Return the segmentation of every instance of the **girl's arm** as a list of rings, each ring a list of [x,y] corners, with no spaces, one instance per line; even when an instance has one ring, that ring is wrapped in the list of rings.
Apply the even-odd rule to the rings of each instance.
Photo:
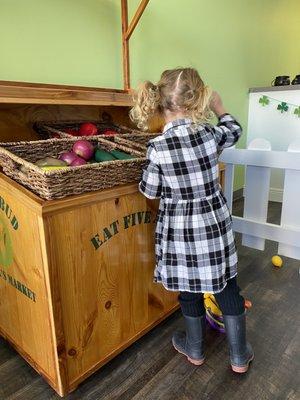
[[[212,97],[210,104],[211,109],[218,118],[219,122],[217,126],[212,127],[212,133],[216,141],[219,152],[225,148],[233,146],[239,139],[242,133],[242,129],[239,123],[235,119],[234,117],[227,113],[224,107],[220,96],[217,92],[213,92]]]
[[[148,144],[147,157],[147,165],[143,171],[142,179],[139,185],[139,189],[147,198],[152,199],[160,198],[162,190],[161,175],[161,170],[159,164],[157,152],[155,148],[153,143]]]

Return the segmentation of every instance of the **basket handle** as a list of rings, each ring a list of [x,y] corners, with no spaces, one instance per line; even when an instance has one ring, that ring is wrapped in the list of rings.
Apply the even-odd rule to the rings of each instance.
[[[27,170],[32,169],[39,168],[26,161],[8,151],[7,149],[1,148],[1,153],[4,155],[5,159],[3,165],[2,164],[3,171],[13,170],[14,172],[15,177],[23,181],[23,180],[27,182],[28,178]]]
[[[28,179],[28,174],[26,173],[27,171],[25,166],[15,160],[9,159],[7,159],[6,162],[7,165],[9,165],[10,169],[13,169],[16,177],[20,180],[25,181],[29,180]],[[6,169],[5,166],[3,167],[4,171]]]

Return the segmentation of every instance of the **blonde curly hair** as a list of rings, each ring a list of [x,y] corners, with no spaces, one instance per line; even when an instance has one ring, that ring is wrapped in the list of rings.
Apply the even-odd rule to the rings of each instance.
[[[133,97],[134,105],[130,112],[130,118],[140,129],[147,130],[150,119],[157,114],[163,115],[166,110],[173,112],[182,112],[186,117],[190,118],[196,123],[207,122],[211,117],[209,106],[211,94],[209,87],[205,85],[196,69],[192,68],[175,68],[177,69],[167,70],[163,72],[158,83],[154,85],[151,81],[146,81],[139,86]]]

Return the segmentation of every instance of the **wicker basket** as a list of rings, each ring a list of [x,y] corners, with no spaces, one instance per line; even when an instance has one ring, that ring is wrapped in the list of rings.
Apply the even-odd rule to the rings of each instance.
[[[52,121],[41,121],[34,123],[33,128],[39,135],[43,139],[54,138],[52,137],[61,138],[70,138],[74,137],[74,136],[65,132],[66,129],[71,129],[75,131],[78,131],[81,124],[88,121],[63,121],[58,122]],[[120,125],[114,123],[109,119],[105,121],[89,121],[90,122],[97,126],[97,127],[100,132],[106,130],[113,130],[120,134],[137,134],[144,133],[139,131]],[[105,138],[110,138],[110,140],[113,140],[111,136],[98,134],[100,135],[96,135]],[[78,133],[78,137],[80,136]]]
[[[48,200],[62,198],[71,195],[77,195],[86,192],[94,191],[132,182],[136,182],[140,179],[142,169],[145,163],[145,159],[142,153],[136,150],[128,148],[123,145],[111,142],[99,137],[85,138],[108,152],[114,149],[123,151],[135,156],[137,158],[126,160],[117,160],[91,164],[75,167],[69,167],[65,169],[45,171],[33,164],[38,160],[48,156],[56,157],[62,152],[71,150],[76,138],[66,139],[52,139],[28,142],[2,143],[0,149],[0,162],[4,173],[21,184],[25,186],[44,199]]]
[[[141,152],[144,154],[146,153],[147,145],[150,139],[151,140],[160,135],[159,133],[144,133],[140,134],[130,134],[116,135],[114,138],[115,143],[117,143],[123,145],[127,147]]]

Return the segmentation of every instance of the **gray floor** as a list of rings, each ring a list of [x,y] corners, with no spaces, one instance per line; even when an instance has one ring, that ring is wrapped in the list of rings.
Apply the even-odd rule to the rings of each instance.
[[[201,367],[193,366],[174,350],[170,343],[171,334],[175,329],[184,327],[179,311],[113,360],[79,386],[76,392],[66,397],[68,399],[84,399],[88,400],[113,399],[127,400],[131,399],[196,400],[208,399],[219,400],[263,400],[267,399],[300,400],[300,290],[299,261],[285,258],[283,268],[277,269],[272,266],[271,258],[276,252],[276,245],[268,241],[264,252],[249,249],[240,245],[240,238],[237,234],[240,265],[239,283],[243,290],[243,294],[252,301],[253,306],[248,315],[248,336],[254,348],[255,359],[248,373],[242,376],[234,374],[229,368],[225,336],[208,329],[207,340],[207,362]],[[59,398],[37,373],[5,342],[0,338],[0,400],[47,400]],[[270,203],[269,222],[278,223],[280,216],[280,204]],[[239,200],[235,205],[235,214],[240,215],[243,203]]]

